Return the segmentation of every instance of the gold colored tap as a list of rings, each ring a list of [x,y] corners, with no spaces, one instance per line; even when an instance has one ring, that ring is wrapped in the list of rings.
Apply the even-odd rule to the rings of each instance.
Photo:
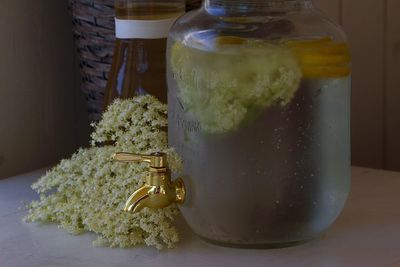
[[[117,153],[112,156],[114,160],[121,162],[147,162],[150,166],[149,173],[146,180],[146,184],[132,194],[126,202],[124,210],[127,211],[138,212],[145,207],[154,208],[161,208],[166,207],[173,203],[183,204],[185,200],[185,189],[183,181],[180,177],[172,182],[169,169],[167,167],[167,158],[165,153],[157,153],[150,155],[143,155],[127,153]]]

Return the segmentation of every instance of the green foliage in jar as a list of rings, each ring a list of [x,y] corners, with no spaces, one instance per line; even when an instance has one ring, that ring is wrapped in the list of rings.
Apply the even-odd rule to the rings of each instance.
[[[170,63],[174,78],[177,84],[178,96],[186,112],[190,112],[199,122],[204,132],[215,134],[220,134],[236,130],[246,119],[270,106],[275,104],[286,105],[291,101],[300,84],[302,73],[295,57],[290,50],[281,45],[276,45],[264,42],[248,41],[244,44],[236,45],[237,39],[232,38],[233,42],[221,45],[216,49],[208,49],[204,47],[191,47],[176,41],[172,46]]]
[[[94,241],[95,245],[118,247],[130,247],[144,244],[158,248],[173,247],[179,240],[177,230],[173,225],[173,221],[178,212],[177,206],[173,205],[163,209],[153,210],[146,208],[142,211],[134,214],[123,211],[125,202],[131,194],[145,183],[146,175],[148,169],[145,164],[127,164],[111,161],[111,155],[116,152],[123,151],[148,154],[160,151],[168,153],[168,159],[170,167],[173,171],[178,171],[181,167],[181,162],[176,153],[167,147],[167,135],[163,130],[167,125],[167,107],[152,96],[140,96],[133,99],[125,100],[116,100],[103,115],[102,119],[98,124],[94,124],[95,130],[92,136],[92,148],[81,149],[69,159],[62,160],[58,165],[48,172],[31,186],[40,194],[40,199],[31,203],[28,207],[29,213],[25,220],[44,223],[56,223],[72,234],[80,234],[86,231],[90,231],[98,234],[98,239]],[[115,145],[96,147],[96,143],[111,142],[115,142]]]

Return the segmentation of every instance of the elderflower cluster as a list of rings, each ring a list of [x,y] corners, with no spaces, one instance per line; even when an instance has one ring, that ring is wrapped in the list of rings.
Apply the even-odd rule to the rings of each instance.
[[[177,85],[177,94],[186,112],[190,112],[199,122],[203,131],[212,134],[222,134],[237,130],[244,122],[254,119],[258,113],[273,105],[279,104],[285,106],[292,100],[299,87],[302,74],[296,59],[289,49],[282,46],[254,41],[250,41],[244,46],[225,46],[215,50],[208,50],[204,47],[193,47],[177,42],[172,45],[170,63],[172,72]]]
[[[154,210],[146,208],[140,212],[134,214],[123,211],[124,203],[134,191],[144,184],[148,168],[145,164],[125,163],[113,162],[110,157],[113,153],[120,151],[145,154],[160,151],[168,153],[169,165],[174,172],[180,170],[181,164],[179,157],[172,149],[168,149],[165,129],[167,125],[167,107],[152,96],[140,96],[129,100],[116,100],[103,115],[102,121],[92,125],[96,128],[92,136],[92,147],[85,149],[80,149],[69,159],[63,160],[31,186],[40,195],[40,199],[29,204],[29,213],[25,219],[31,222],[56,223],[70,233],[76,235],[88,231],[98,234],[98,239],[94,241],[94,245],[116,247],[131,247],[144,244],[160,249],[165,247],[172,248],[179,240],[177,231],[172,222],[179,211],[174,204],[164,209]],[[114,144],[96,147],[96,144],[111,142]]]

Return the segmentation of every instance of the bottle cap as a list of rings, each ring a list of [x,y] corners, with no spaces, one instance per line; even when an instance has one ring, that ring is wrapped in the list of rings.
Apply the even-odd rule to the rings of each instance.
[[[115,18],[116,37],[120,39],[159,39],[167,37],[170,29],[176,20],[179,16],[158,20],[141,20],[121,19]]]

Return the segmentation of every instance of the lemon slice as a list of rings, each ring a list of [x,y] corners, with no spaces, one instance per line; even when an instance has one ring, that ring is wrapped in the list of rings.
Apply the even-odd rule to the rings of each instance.
[[[350,61],[350,55],[344,54],[332,55],[313,53],[308,52],[306,53],[298,53],[297,57],[299,61],[302,66],[330,66],[347,65]]]
[[[234,36],[220,36],[215,39],[215,42],[217,46],[232,45],[241,45],[247,43],[247,41],[246,39]]]
[[[323,38],[310,40],[290,40],[286,42],[286,45],[294,49],[307,49],[320,47],[321,45],[325,45],[331,43],[332,41],[332,39],[328,37]]]
[[[290,40],[280,44],[273,45],[280,46],[289,50],[295,56],[302,72],[304,78],[321,78],[325,77],[330,78],[334,78],[347,77],[350,73],[350,62],[351,58],[348,45],[343,42],[335,42],[331,37],[324,37],[324,38],[308,40]],[[250,39],[226,35],[228,36],[219,36],[211,41],[211,45],[222,49],[231,47],[232,48],[243,45],[262,50],[264,49],[271,48],[271,44],[267,42],[261,42]]]
[[[304,77],[309,78],[321,78],[325,77],[329,78],[342,77],[347,77],[350,73],[350,61],[351,59],[348,45],[345,43],[339,43],[335,42],[330,38],[320,38],[322,39],[308,40],[295,40],[289,41],[285,44],[295,55],[301,67]]]
[[[329,43],[316,47],[311,47],[300,49],[296,48],[292,50],[295,51],[304,51],[304,52],[308,51],[312,51],[316,53],[318,53],[330,55],[345,54],[350,55],[348,45],[345,43],[335,43],[331,42],[333,43]]]
[[[328,78],[347,77],[351,72],[350,67],[344,67],[346,66],[340,67],[336,67],[333,66],[329,67],[303,67],[302,69],[303,75],[304,77],[313,78]]]

